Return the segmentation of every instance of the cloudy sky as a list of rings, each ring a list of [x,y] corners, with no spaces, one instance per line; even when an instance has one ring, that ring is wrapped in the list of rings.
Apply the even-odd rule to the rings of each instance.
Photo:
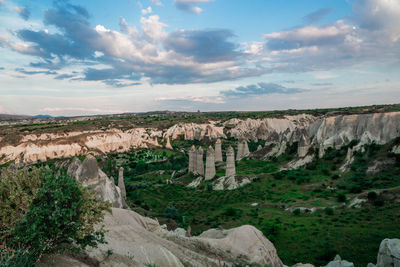
[[[68,115],[96,114],[164,110],[206,111],[217,110],[262,110],[327,107],[395,103],[400,103],[400,0],[199,0],[54,0],[0,0],[0,113]]]

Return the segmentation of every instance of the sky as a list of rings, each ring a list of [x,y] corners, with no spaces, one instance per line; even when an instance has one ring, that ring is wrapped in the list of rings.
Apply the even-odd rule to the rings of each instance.
[[[35,115],[42,114],[70,116],[163,110],[182,111],[197,111],[302,109],[400,103],[400,0],[141,0],[40,0],[0,0],[0,113]]]

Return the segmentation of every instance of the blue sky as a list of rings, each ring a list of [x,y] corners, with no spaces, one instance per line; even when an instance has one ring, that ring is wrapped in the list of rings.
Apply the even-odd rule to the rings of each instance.
[[[70,115],[100,114],[157,110],[213,111],[224,110],[261,110],[350,106],[400,102],[400,1],[396,0],[246,0],[94,0],[80,1],[66,0],[44,1],[0,0],[0,113]]]

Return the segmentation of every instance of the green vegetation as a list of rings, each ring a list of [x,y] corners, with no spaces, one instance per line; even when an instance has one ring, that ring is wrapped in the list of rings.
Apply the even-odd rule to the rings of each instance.
[[[34,168],[30,170],[25,169],[15,172],[5,171],[0,180],[0,240],[8,246],[7,251],[2,250],[0,266],[34,266],[44,253],[60,253],[67,250],[78,252],[88,246],[96,247],[98,243],[104,243],[104,229],[95,229],[95,225],[102,222],[104,216],[104,212],[110,208],[110,203],[96,200],[94,192],[82,187],[76,180],[68,177],[64,174],[57,176],[47,170]]]
[[[173,184],[166,184],[164,179],[170,179],[171,170],[165,170],[165,177],[153,171],[127,178],[128,200],[130,204],[136,211],[145,215],[157,217],[161,223],[165,223],[172,228],[177,226],[186,227],[190,225],[194,235],[213,227],[229,228],[247,224],[255,225],[273,242],[281,259],[287,264],[293,264],[299,262],[310,262],[316,265],[324,265],[338,253],[344,258],[362,266],[375,261],[380,242],[387,237],[398,237],[398,226],[392,222],[400,220],[400,203],[388,204],[385,198],[372,193],[368,194],[369,201],[359,209],[347,207],[341,208],[363,190],[367,190],[400,186],[400,162],[389,150],[398,140],[386,145],[375,145],[365,146],[365,152],[355,153],[355,159],[348,171],[343,173],[338,169],[343,165],[348,148],[357,145],[357,141],[338,149],[328,149],[323,157],[295,170],[279,171],[279,167],[295,157],[289,153],[280,157],[265,161],[250,159],[244,159],[237,164],[237,175],[255,175],[259,177],[250,184],[236,190],[228,191],[212,191],[208,181],[196,189],[186,188],[186,184],[195,178],[191,175],[186,174],[172,179]],[[367,169],[376,161],[388,161],[392,164],[390,168],[383,168],[374,173],[367,173]],[[318,209],[313,213],[304,213],[298,208],[291,212],[284,210],[289,207],[314,207]],[[223,172],[217,170],[217,175],[223,176]],[[288,152],[296,148],[288,146]],[[356,186],[361,190],[353,190]]]

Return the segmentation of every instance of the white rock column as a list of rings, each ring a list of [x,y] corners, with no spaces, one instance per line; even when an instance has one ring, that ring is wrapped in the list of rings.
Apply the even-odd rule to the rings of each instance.
[[[234,149],[230,146],[229,146],[226,153],[226,176],[232,176],[236,174],[235,164],[235,160]]]
[[[118,187],[119,187],[121,191],[121,195],[123,199],[126,199],[126,190],[124,182],[124,178],[123,176],[124,168],[122,167],[119,168],[118,183]]]
[[[204,174],[204,167],[203,156],[204,152],[202,148],[200,147],[199,147],[196,153],[196,170],[197,174],[201,175],[202,177]]]
[[[196,150],[194,144],[189,151],[189,163],[188,172],[191,173],[195,173],[196,171]]]
[[[215,144],[215,162],[221,162],[223,161],[222,154],[221,141],[222,140],[218,139]]]
[[[215,177],[216,172],[215,167],[215,152],[214,150],[210,145],[208,149],[207,148],[206,161],[206,167],[205,176],[205,180],[209,180]]]

